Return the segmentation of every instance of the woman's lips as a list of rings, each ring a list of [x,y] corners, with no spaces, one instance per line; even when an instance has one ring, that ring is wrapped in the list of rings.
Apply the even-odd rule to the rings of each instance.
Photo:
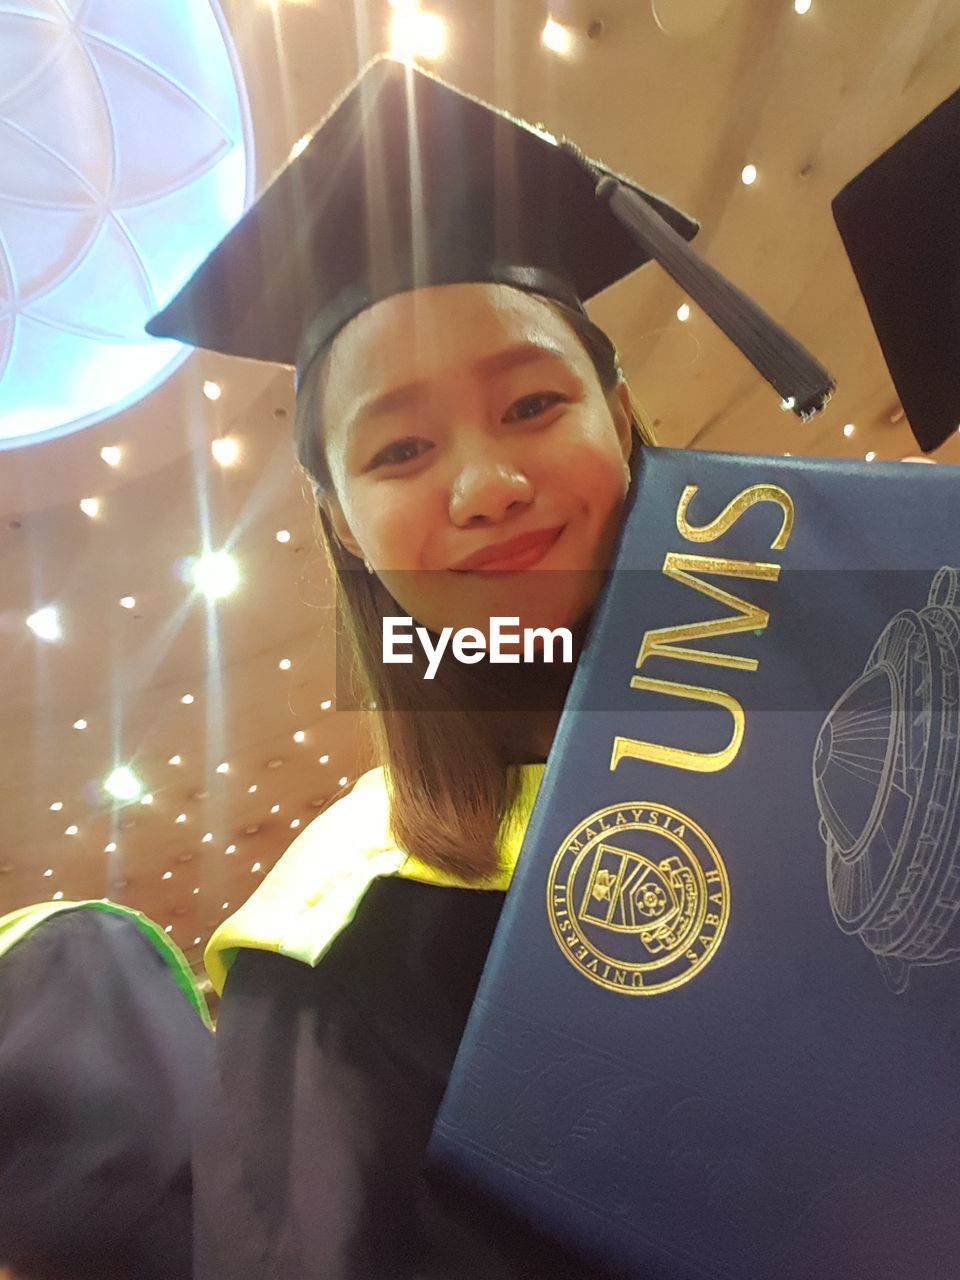
[[[478,577],[494,576],[526,570],[540,562],[555,544],[563,532],[563,528],[556,530],[535,545],[519,553],[495,560],[488,560],[481,566],[475,569],[462,571]]]

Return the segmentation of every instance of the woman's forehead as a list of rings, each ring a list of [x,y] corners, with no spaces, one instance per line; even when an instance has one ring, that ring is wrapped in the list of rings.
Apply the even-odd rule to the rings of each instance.
[[[456,367],[466,367],[516,342],[540,342],[579,364],[578,353],[585,354],[569,324],[542,298],[509,286],[487,283],[437,285],[384,298],[351,320],[335,339],[327,360],[326,403],[378,388],[385,391],[399,381],[441,375]]]

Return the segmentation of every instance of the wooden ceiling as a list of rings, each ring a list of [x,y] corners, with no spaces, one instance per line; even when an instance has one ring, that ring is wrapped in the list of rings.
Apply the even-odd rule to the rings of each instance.
[[[291,441],[292,389],[290,371],[197,354],[146,400],[115,418],[67,437],[0,454],[0,805],[0,913],[62,893],[66,899],[109,897],[138,907],[165,927],[196,963],[212,928],[249,894],[297,832],[371,761],[361,713],[337,708],[331,589],[314,538],[310,504],[294,465]],[[838,189],[960,84],[960,0],[818,0],[801,16],[788,0],[556,0],[552,15],[574,31],[572,55],[552,53],[540,41],[548,6],[538,0],[422,0],[447,22],[447,51],[429,66],[457,86],[561,134],[701,219],[700,250],[801,340],[834,373],[840,387],[827,411],[808,425],[781,411],[776,396],[700,314],[677,320],[682,294],[658,268],[647,268],[598,299],[590,309],[620,347],[629,381],[665,444],[709,449],[895,459],[916,452],[829,212]],[[370,56],[389,47],[390,5],[369,0],[232,0],[224,5],[244,67],[252,108],[260,188]],[[241,566],[241,587],[214,606],[185,588],[177,567],[205,546],[229,547]],[[101,782],[118,763],[132,765],[154,800],[112,808]],[[28,613],[50,601],[61,607],[64,639],[44,644],[23,624]],[[210,456],[210,441],[228,433],[241,445],[239,461],[223,468]],[[89,519],[77,505],[88,495],[102,498],[100,517]],[[960,436],[939,450],[938,461],[960,463]],[[117,469],[99,458],[108,443],[125,451]],[[201,394],[208,378],[223,388],[216,403]],[[752,186],[740,181],[747,163],[758,169]]]

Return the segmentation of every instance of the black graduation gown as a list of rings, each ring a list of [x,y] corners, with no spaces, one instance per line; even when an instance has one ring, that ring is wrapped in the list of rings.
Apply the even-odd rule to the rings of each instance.
[[[192,1272],[191,1137],[200,1113],[210,1105],[213,1037],[178,986],[167,965],[133,920],[87,908],[51,916],[0,958],[0,1259],[21,1276],[46,1280],[189,1280]]]
[[[196,1280],[526,1280],[587,1280],[600,1274],[470,1193],[424,1172],[424,1153],[505,895],[500,892],[435,887],[399,878],[374,880],[350,923],[316,967],[269,952],[240,949],[226,981],[217,1025],[220,1100],[198,1149],[195,1171],[197,1224]]]

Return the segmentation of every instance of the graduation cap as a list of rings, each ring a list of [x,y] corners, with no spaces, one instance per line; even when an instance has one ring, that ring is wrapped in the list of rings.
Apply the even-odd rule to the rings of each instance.
[[[924,452],[937,448],[960,424],[960,89],[844,187],[832,202],[833,214],[895,386],[914,435]]]
[[[147,326],[148,333],[229,354],[293,365],[301,382],[309,365],[351,318],[383,298],[419,287],[460,282],[499,282],[543,294],[579,310],[590,298],[655,257],[730,336],[781,394],[783,406],[807,418],[827,401],[834,383],[816,361],[688,246],[699,224],[668,202],[585,156],[575,147],[453,88],[430,74],[386,56],[374,59],[340,98],[304,148],[288,163],[174,299]]]

